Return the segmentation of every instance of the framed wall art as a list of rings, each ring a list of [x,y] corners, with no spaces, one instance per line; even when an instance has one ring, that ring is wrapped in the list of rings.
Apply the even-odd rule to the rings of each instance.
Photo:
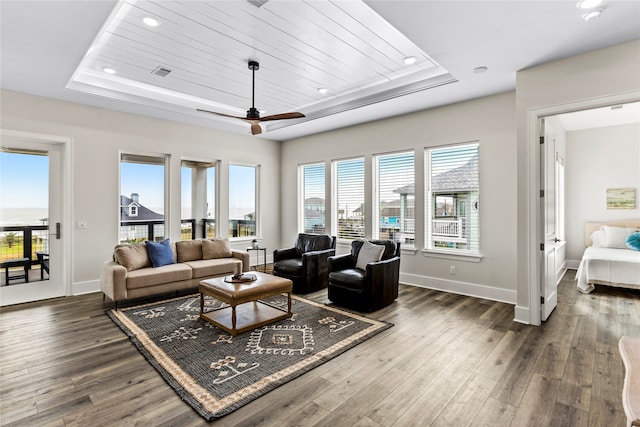
[[[607,209],[635,209],[635,188],[613,188],[611,189],[607,189],[606,197]]]

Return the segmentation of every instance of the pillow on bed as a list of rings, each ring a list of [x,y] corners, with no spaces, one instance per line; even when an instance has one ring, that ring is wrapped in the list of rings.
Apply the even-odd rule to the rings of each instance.
[[[633,250],[640,251],[640,232],[633,232],[626,237],[625,243],[628,248]]]
[[[595,247],[603,247],[605,239],[603,230],[599,230],[595,231],[591,234],[592,246]]]
[[[627,236],[632,233],[637,231],[636,229],[632,228],[613,227],[609,226],[603,226],[604,233],[605,239],[603,247],[608,248],[617,248],[626,249],[627,247],[625,243]]]

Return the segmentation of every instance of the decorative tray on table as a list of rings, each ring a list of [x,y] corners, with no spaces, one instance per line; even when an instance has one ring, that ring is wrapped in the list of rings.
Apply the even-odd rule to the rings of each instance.
[[[257,276],[254,274],[248,274],[244,273],[246,274],[238,274],[230,276],[226,276],[224,280],[226,282],[230,283],[234,283],[251,282],[257,280]]]

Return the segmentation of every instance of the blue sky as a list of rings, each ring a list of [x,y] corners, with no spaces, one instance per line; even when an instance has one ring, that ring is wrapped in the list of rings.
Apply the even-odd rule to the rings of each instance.
[[[159,213],[164,213],[164,166],[138,163],[121,162],[121,189],[120,194],[130,197],[132,193],[138,193],[139,197],[139,203]]]
[[[48,208],[48,157],[45,155],[31,155],[0,152],[0,206],[3,208]]]
[[[121,194],[129,197],[133,193],[139,193],[139,203],[159,213],[164,213],[164,167],[160,165],[154,165],[135,163],[121,162]],[[252,166],[229,165],[229,178],[230,186],[229,191],[230,219],[240,219],[245,215],[255,211],[255,196],[256,168]],[[181,201],[182,213],[185,218],[190,217],[191,197],[191,169],[184,167],[181,171]],[[208,183],[207,200],[212,218],[215,214],[215,168],[208,168]]]

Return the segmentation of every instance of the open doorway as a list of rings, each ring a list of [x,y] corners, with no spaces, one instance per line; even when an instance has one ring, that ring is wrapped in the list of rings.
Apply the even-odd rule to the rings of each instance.
[[[610,221],[640,217],[640,210],[611,210],[606,208],[606,189],[620,187],[640,189],[640,174],[637,167],[640,162],[640,102],[623,102],[604,106],[545,116],[539,120],[545,123],[540,132],[545,138],[546,150],[541,148],[540,181],[541,194],[540,227],[545,250],[540,262],[540,290],[541,320],[545,320],[551,313],[556,287],[566,270],[577,268],[585,248],[584,223],[592,221]]]

